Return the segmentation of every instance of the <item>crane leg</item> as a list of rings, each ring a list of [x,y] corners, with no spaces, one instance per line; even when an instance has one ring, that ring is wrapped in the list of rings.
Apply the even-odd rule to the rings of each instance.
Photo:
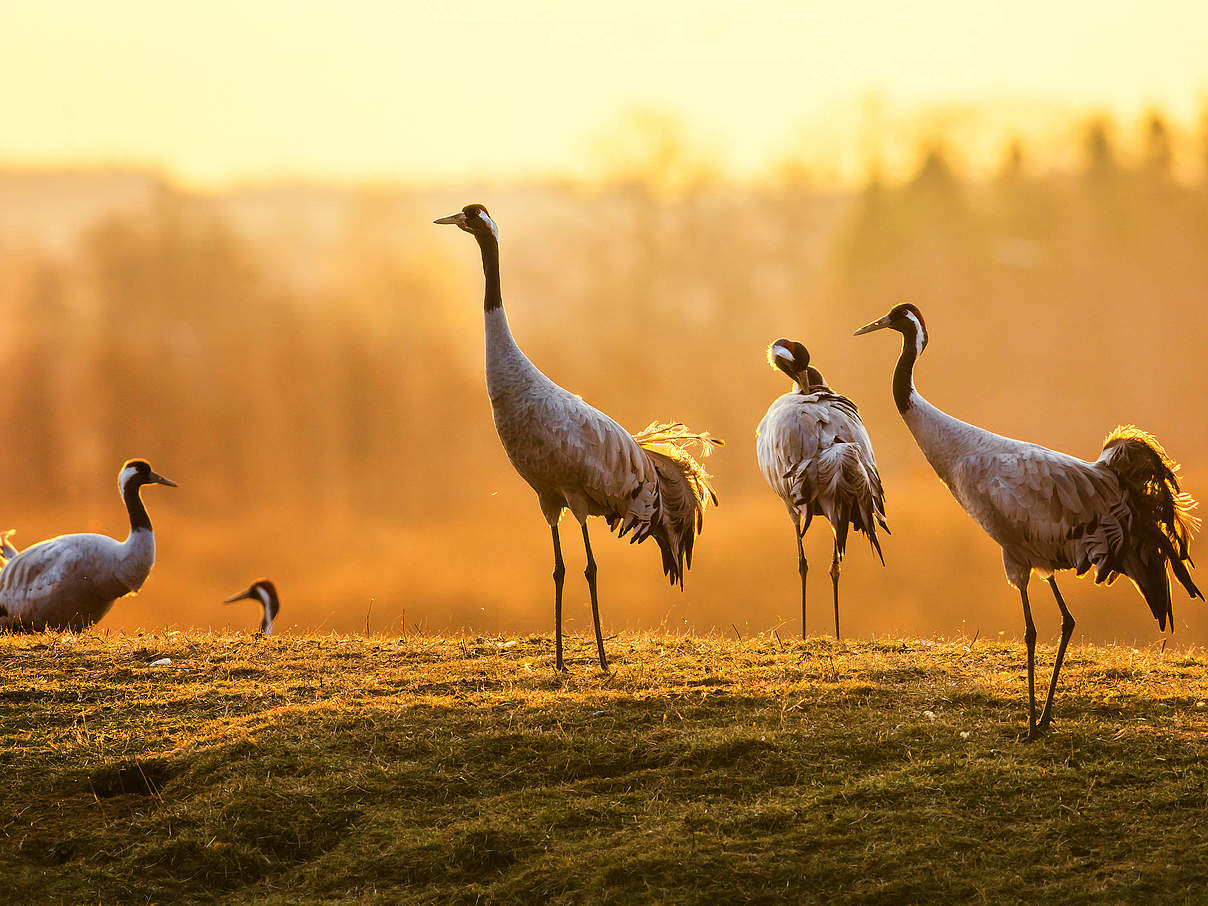
[[[562,604],[565,567],[562,555],[558,528],[556,524],[551,526],[554,555],[554,562],[553,577],[555,589],[555,635],[556,657],[556,670],[560,672],[565,671],[563,656],[562,631]]]
[[[608,672],[608,666],[604,648],[599,612],[596,578],[597,574],[597,566],[592,552],[586,522],[582,527],[582,531],[587,563],[584,574],[588,582],[600,665],[603,672]]]
[[[835,628],[836,639],[840,639],[839,618],[839,591],[840,563],[838,547],[836,539],[830,573],[833,585]]]
[[[1034,671],[1035,667],[1035,650],[1036,632],[1030,608],[1026,586],[1022,586],[1020,590],[1025,620],[1025,631],[1024,638],[1027,648],[1028,688],[1029,694],[1029,726],[1027,740],[1035,740],[1040,734],[1037,727]]]
[[[801,585],[802,640],[807,639],[806,624],[806,584],[808,565],[803,546],[803,532],[799,523],[794,523],[799,558],[798,562]]]
[[[1059,590],[1054,577],[1050,577],[1048,581],[1062,615],[1062,635],[1056,657],[1054,668],[1046,702],[1037,728],[1039,732],[1045,732],[1050,724],[1052,713],[1052,705],[1059,674],[1069,640],[1072,635],[1075,625],[1075,621],[1068,609]]]

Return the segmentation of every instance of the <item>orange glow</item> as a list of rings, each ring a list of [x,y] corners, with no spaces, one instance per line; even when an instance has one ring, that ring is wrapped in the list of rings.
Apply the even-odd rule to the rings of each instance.
[[[589,173],[591,135],[633,105],[667,111],[687,124],[728,170],[741,174],[763,173],[796,140],[816,167],[863,176],[871,142],[900,115],[931,109],[961,130],[962,109],[990,128],[989,142],[997,150],[1003,131],[1043,132],[1069,112],[1095,108],[1127,120],[1156,105],[1177,121],[1190,121],[1208,84],[1208,61],[1201,36],[1208,33],[1208,8],[1200,4],[970,3],[948,0],[904,6],[869,0],[829,5],[770,0],[734,5],[628,0],[588,7],[531,0],[513,2],[409,3],[363,0],[333,5],[272,0],[186,4],[117,0],[111,3],[6,3],[0,15],[0,83],[5,85],[0,157],[21,162],[131,162],[161,165],[193,186],[287,176],[420,183]]]

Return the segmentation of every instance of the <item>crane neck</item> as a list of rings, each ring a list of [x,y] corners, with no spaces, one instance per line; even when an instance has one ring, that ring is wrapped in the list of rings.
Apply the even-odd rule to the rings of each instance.
[[[480,247],[485,279],[484,311],[489,312],[502,307],[502,300],[500,283],[498,239],[493,234],[476,232],[474,234]]]
[[[131,533],[142,531],[151,532],[152,526],[146,509],[140,497],[141,484],[132,481],[123,488],[123,499],[125,503],[130,517]]]
[[[906,413],[913,405],[912,397],[916,395],[913,377],[913,371],[920,349],[920,338],[916,327],[912,323],[902,330],[903,343],[902,350],[896,365],[893,377],[893,392],[895,403],[900,414]]]

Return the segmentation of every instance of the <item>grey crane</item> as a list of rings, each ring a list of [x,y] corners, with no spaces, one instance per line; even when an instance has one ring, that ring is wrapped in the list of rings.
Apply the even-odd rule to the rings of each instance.
[[[278,593],[274,583],[267,579],[262,578],[254,582],[249,588],[242,592],[225,599],[224,603],[231,603],[246,599],[255,600],[263,606],[263,615],[257,634],[264,636],[272,636],[274,619],[279,612],[280,605]]]
[[[849,527],[865,533],[884,565],[876,530],[878,524],[888,532],[885,516],[884,496],[870,440],[853,401],[831,390],[820,372],[810,364],[810,354],[802,343],[784,338],[775,340],[768,349],[769,362],[795,382],[793,391],[780,396],[771,405],[757,429],[757,460],[768,485],[783,501],[794,527],[801,585],[802,638],[806,638],[806,581],[808,566],[802,540],[815,515],[825,516],[833,529],[834,541],[831,574],[833,587],[835,634],[839,639],[839,578]]]
[[[1110,583],[1123,574],[1138,588],[1163,631],[1173,621],[1168,566],[1191,597],[1204,598],[1187,571],[1189,539],[1201,521],[1189,512],[1197,505],[1192,497],[1180,489],[1176,476],[1179,468],[1153,436],[1133,426],[1119,426],[1107,435],[1100,457],[1092,463],[1041,446],[1003,437],[958,420],[928,403],[914,387],[913,370],[929,339],[922,313],[912,304],[899,304],[881,318],[855,331],[857,335],[887,328],[902,333],[902,350],[893,375],[893,398],[902,417],[929,463],[967,513],[1001,546],[1007,581],[1020,592],[1024,614],[1029,696],[1028,739],[1035,739],[1049,728],[1058,676],[1075,623],[1053,578],[1056,571],[1073,568],[1079,577],[1094,568],[1096,583]],[[1036,633],[1026,588],[1033,571],[1047,580],[1062,616],[1062,632],[1044,710],[1037,721],[1034,668]]]
[[[119,487],[130,518],[130,533],[124,542],[99,534],[67,534],[32,545],[12,558],[0,573],[0,629],[31,632],[52,629],[76,631],[98,622],[119,598],[137,592],[148,577],[155,559],[155,542],[149,517],[140,497],[140,489],[149,483],[176,487],[174,482],[154,472],[145,460],[132,459],[124,463],[119,475]]]
[[[542,374],[517,346],[509,327],[500,292],[498,228],[483,205],[470,203],[459,212],[434,222],[455,225],[475,238],[480,249],[485,277],[484,299],[486,379],[496,429],[506,453],[518,473],[536,491],[540,508],[551,530],[554,556],[556,670],[564,670],[561,626],[564,567],[557,524],[566,508],[581,525],[599,663],[602,670],[608,670],[599,614],[595,564],[586,524],[589,516],[602,516],[621,537],[630,533],[631,544],[653,537],[661,549],[663,568],[672,585],[682,584],[684,570],[690,568],[694,539],[701,529],[704,509],[716,500],[709,476],[690,450],[698,446],[701,457],[722,442],[705,433],[692,432],[680,423],[652,424],[636,435]]]

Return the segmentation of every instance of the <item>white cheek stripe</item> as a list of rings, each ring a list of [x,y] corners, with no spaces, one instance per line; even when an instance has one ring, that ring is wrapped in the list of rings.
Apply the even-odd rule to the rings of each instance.
[[[925,330],[913,312],[907,311],[906,316],[915,326],[915,347],[916,357],[922,355],[925,337]]]
[[[494,237],[498,240],[498,233],[497,226],[485,212],[480,210],[478,213],[479,217],[489,226]]]
[[[789,362],[794,361],[794,356],[790,350],[782,346],[773,346],[772,352],[776,357],[781,358]]]

